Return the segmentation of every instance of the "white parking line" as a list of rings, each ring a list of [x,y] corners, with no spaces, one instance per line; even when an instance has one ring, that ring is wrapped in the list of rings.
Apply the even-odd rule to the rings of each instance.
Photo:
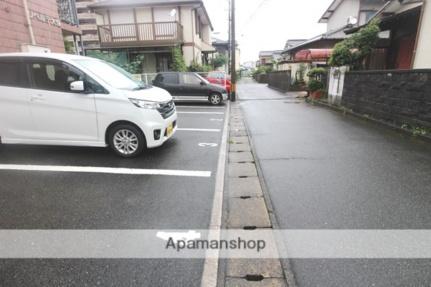
[[[220,115],[224,115],[224,112],[193,112],[183,111],[185,112],[181,111],[177,111],[177,114],[209,114]]]
[[[223,205],[223,199],[226,165],[228,138],[228,130],[230,109],[230,105],[228,102],[227,107],[219,155],[217,168],[215,188],[210,223],[210,232],[208,235],[208,239],[219,240],[221,236],[222,217]],[[214,287],[218,286],[219,255],[220,257],[219,250],[211,250],[206,252],[206,258],[204,264],[204,268],[201,281],[201,287]]]
[[[177,131],[184,131],[201,132],[221,132],[221,130],[219,129],[205,129],[189,128],[178,128]]]
[[[206,106],[187,106],[177,105],[176,107],[177,109],[181,108],[192,109],[225,109],[224,107],[220,107]]]
[[[35,165],[24,165],[4,164],[0,164],[0,170],[28,171],[49,172],[60,172],[83,173],[115,174],[130,175],[161,175],[168,176],[191,177],[211,177],[211,171],[198,171],[176,170],[148,169],[115,168],[103,167],[75,166],[57,166]]]

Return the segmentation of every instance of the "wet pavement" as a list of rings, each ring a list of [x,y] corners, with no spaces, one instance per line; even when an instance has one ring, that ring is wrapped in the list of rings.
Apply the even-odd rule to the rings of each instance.
[[[294,93],[283,94],[248,80],[241,83],[238,91],[247,124],[263,173],[280,228],[285,229],[431,229],[431,145],[427,143],[359,119],[344,116],[337,112],[306,103]],[[298,286],[431,286],[431,260],[295,260],[290,261]]]
[[[107,149],[92,148],[22,146],[0,146],[0,165],[47,165],[53,168],[65,166],[84,167],[96,167],[165,170],[204,171],[212,174],[208,177],[180,177],[164,175],[102,174],[46,171],[0,170],[0,229],[52,229],[95,230],[108,229],[113,230],[136,229],[181,229],[190,230],[209,228],[215,185],[215,176],[224,121],[226,106],[213,107],[203,104],[178,105],[179,129],[204,129],[200,131],[179,130],[175,136],[163,146],[134,159],[121,159]],[[187,286],[200,286],[203,270],[204,260],[169,260],[107,259],[101,260],[79,259],[1,259],[0,264],[0,286]]]

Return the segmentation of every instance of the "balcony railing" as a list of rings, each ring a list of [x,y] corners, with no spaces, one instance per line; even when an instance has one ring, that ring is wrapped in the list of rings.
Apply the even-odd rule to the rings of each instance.
[[[78,18],[77,16],[77,12],[75,0],[57,0],[58,11],[61,21],[74,26],[78,26],[79,24]]]
[[[177,22],[156,22],[154,23],[138,23],[128,24],[106,25],[99,25],[98,29],[101,47],[122,47],[145,46],[170,45],[181,43],[183,42],[183,28],[181,24]]]

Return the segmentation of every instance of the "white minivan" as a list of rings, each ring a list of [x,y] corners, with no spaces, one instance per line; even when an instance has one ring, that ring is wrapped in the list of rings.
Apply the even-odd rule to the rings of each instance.
[[[133,157],[139,155],[143,150],[160,146],[176,132],[177,126],[176,107],[169,92],[159,88],[145,85],[133,79],[131,75],[115,65],[93,58],[63,54],[14,53],[16,54],[0,54],[0,144],[19,144],[110,147],[121,157]]]

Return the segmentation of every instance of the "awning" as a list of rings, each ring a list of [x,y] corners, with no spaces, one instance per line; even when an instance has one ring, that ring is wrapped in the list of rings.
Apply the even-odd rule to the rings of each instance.
[[[213,46],[208,44],[204,42],[202,42],[201,45],[202,52],[208,53],[215,52],[216,52],[216,50]]]
[[[305,49],[307,50],[302,50],[296,53],[294,57],[295,62],[296,61],[327,61],[331,55],[333,50],[331,49]]]

